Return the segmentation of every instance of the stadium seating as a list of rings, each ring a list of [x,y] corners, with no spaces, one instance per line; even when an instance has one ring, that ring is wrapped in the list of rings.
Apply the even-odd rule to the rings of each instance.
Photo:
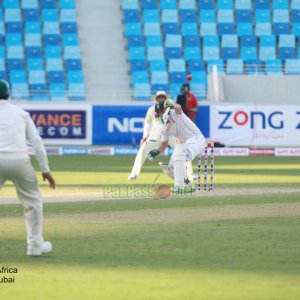
[[[185,82],[185,74],[189,72],[194,73],[191,85],[194,89],[198,100],[206,99],[206,76],[212,71],[212,66],[216,64],[219,72],[227,74],[245,74],[249,75],[258,74],[299,74],[299,62],[300,54],[298,47],[300,36],[300,0],[294,0],[198,0],[144,0],[140,2],[136,0],[122,0],[122,8],[124,15],[124,32],[128,42],[129,60],[131,68],[131,74],[137,70],[148,72],[149,76],[144,76],[142,84],[146,84],[145,93],[149,94],[149,87],[152,94],[162,87],[175,97],[179,92],[180,84]],[[142,92],[141,85],[133,79],[132,83],[136,100],[148,98]],[[11,44],[19,44],[18,36],[11,36]],[[14,22],[18,22],[18,13],[10,15]],[[129,35],[128,28],[131,24],[135,24],[133,29]],[[38,47],[38,42],[32,46]]]
[[[19,99],[40,101],[39,100],[85,100],[84,83],[82,71],[76,16],[75,0],[6,0],[1,2],[0,9],[0,77],[8,80],[12,88],[12,97]],[[136,17],[137,9],[131,18]]]

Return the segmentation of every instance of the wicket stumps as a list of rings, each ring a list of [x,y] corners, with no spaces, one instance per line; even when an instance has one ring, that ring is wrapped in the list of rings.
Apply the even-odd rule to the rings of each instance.
[[[198,185],[198,191],[201,191],[201,180],[202,162],[203,160],[203,190],[206,191],[211,191],[213,190],[214,180],[214,143],[212,142],[207,142],[206,146],[204,150],[204,153],[200,153],[198,156]],[[207,178],[208,174],[208,161],[210,161],[210,178],[209,187]],[[210,149],[210,159],[208,159],[209,157],[209,147]]]

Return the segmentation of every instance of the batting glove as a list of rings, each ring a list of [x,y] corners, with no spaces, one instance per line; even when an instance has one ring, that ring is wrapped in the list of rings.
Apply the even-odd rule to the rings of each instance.
[[[160,153],[161,152],[157,149],[154,149],[150,151],[148,155],[148,159],[151,161],[153,161],[155,157],[159,155]]]
[[[173,101],[171,99],[167,99],[164,103],[164,107],[167,108],[173,108]]]

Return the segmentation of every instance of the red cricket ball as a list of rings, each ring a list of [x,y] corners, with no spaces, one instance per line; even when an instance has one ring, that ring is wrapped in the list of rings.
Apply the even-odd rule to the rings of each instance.
[[[188,74],[186,78],[187,78],[188,81],[191,81],[192,79],[192,75],[190,74]]]

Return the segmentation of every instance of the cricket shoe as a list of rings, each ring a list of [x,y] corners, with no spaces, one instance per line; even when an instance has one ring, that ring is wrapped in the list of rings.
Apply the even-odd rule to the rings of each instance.
[[[137,179],[137,175],[135,175],[131,174],[128,178],[129,181],[136,180]]]
[[[41,247],[36,247],[30,248],[32,247],[28,247],[27,251],[27,255],[30,256],[42,256],[40,255],[48,253],[52,251],[52,243],[48,241],[44,241]]]
[[[174,170],[165,163],[163,162],[159,162],[160,167],[161,167],[163,172],[168,176],[173,179],[174,179]]]
[[[188,175],[189,182],[190,181],[194,181],[198,179],[198,178],[195,174],[192,174]]]

